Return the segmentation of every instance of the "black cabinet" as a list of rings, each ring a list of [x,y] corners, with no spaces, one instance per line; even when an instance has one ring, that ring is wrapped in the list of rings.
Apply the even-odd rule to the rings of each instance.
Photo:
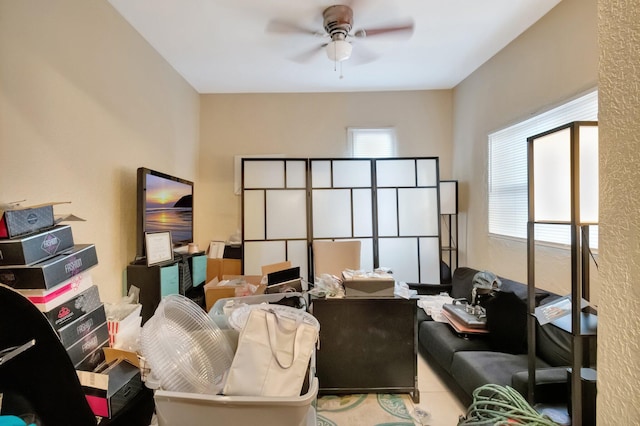
[[[373,393],[410,393],[415,402],[420,401],[417,380],[417,300],[397,298],[346,298],[342,299],[313,299],[312,312],[320,324],[320,345],[316,355],[316,372],[319,382],[321,394]]]
[[[140,289],[139,300],[142,306],[141,316],[143,324],[153,315],[162,297],[171,294],[179,294],[179,271],[177,262],[170,265],[162,266],[155,266],[147,267],[146,265],[134,264],[127,265],[127,293],[132,285]]]
[[[165,265],[148,266],[144,264],[133,263],[127,266],[127,293],[132,285],[140,289],[139,301],[142,305],[141,315],[143,324],[153,315],[162,297],[172,294],[183,294],[195,301],[199,306],[204,306],[204,297],[202,289],[206,275],[206,256],[202,254],[196,255],[185,255],[177,258],[175,262]]]

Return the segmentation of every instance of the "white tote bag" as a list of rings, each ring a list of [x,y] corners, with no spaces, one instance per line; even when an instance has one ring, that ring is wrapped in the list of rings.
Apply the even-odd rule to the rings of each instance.
[[[238,346],[223,391],[224,395],[279,397],[290,397],[299,396],[307,372],[310,359],[318,338],[319,328],[304,321],[300,315],[298,319],[290,318],[275,310],[263,309],[252,309],[239,337]]]

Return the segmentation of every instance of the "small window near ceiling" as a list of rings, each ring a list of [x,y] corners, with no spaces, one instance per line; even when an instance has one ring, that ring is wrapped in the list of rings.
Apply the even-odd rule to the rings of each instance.
[[[395,157],[397,152],[396,145],[396,133],[394,128],[388,127],[384,128],[348,128],[348,134],[349,148],[351,156],[355,158],[368,158]]]

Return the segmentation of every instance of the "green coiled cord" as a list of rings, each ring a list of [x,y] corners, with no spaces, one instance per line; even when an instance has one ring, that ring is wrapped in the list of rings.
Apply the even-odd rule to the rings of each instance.
[[[501,386],[493,384],[489,384],[477,388],[473,393],[473,401],[467,410],[466,417],[459,421],[458,426],[512,426],[515,424],[533,426],[559,426],[547,417],[535,411],[519,393],[509,386]]]

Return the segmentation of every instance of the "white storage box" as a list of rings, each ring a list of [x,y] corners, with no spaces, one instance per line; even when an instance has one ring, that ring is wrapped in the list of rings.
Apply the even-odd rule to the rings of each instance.
[[[156,390],[154,396],[158,426],[206,425],[214,423],[219,426],[257,425],[264,426],[317,426],[315,406],[319,385],[315,373],[315,353],[312,353],[310,365],[302,395],[294,397],[229,396],[165,391],[160,389]],[[248,304],[273,303],[289,297],[304,297],[299,293],[279,293],[275,294],[236,297],[221,299],[216,302],[208,314],[213,319],[230,341],[234,349],[237,345],[238,332],[229,325],[224,310],[225,304],[229,301]]]

